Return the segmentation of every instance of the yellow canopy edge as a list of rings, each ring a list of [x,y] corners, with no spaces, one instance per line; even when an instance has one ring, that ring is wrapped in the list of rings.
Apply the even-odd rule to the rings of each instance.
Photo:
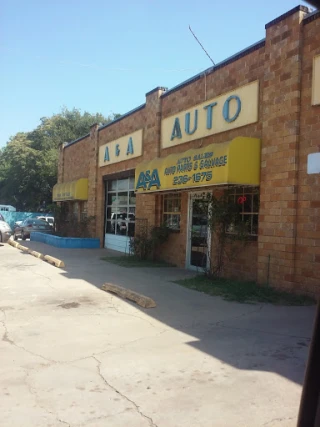
[[[146,193],[160,191],[174,190],[219,185],[243,185],[258,186],[260,183],[260,169],[261,147],[260,139],[245,137],[237,137],[228,142],[216,144],[212,144],[202,148],[196,149],[191,149],[185,152],[177,154],[172,154],[164,158],[156,158],[152,161],[140,163],[137,167],[135,173],[135,191],[138,193]]]
[[[88,178],[82,178],[75,181],[57,184],[53,188],[53,201],[57,202],[58,201],[70,201],[75,200],[80,201],[84,201],[88,200]]]

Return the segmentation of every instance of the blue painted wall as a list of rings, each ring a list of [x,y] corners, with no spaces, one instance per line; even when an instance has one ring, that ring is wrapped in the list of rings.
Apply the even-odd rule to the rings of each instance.
[[[100,240],[97,238],[75,238],[61,237],[47,234],[39,232],[31,232],[30,237],[30,241],[36,241],[60,248],[68,248],[89,249],[100,248]]]
[[[17,221],[21,221],[29,217],[33,217],[43,215],[42,213],[38,212],[1,212],[5,220],[10,226],[13,230],[14,223]]]

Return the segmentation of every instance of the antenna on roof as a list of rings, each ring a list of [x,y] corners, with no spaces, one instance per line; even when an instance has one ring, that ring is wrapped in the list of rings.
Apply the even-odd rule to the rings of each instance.
[[[192,34],[198,43],[206,54],[214,66],[215,66],[215,63],[208,53],[203,46],[192,30],[190,25],[189,24],[189,29]]]

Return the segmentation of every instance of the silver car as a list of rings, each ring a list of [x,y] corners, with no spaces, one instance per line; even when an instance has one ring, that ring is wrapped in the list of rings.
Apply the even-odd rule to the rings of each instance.
[[[12,231],[9,225],[5,220],[2,214],[0,214],[0,242],[7,242],[12,234]]]

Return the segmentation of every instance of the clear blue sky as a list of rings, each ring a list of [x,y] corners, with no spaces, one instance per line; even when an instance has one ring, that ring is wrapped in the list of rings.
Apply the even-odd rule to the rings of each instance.
[[[1,100],[0,105],[1,126],[0,131],[0,146],[4,145],[15,132],[31,130],[37,126],[40,118],[59,112],[62,106],[79,108],[93,113],[100,112],[107,115],[113,112],[122,114],[145,102],[145,93],[158,86],[172,87],[212,65],[189,31],[189,24],[216,63],[221,61],[265,37],[265,24],[299,4],[295,0],[243,1],[235,0],[223,1],[205,0],[199,1],[183,0],[125,0],[119,1],[97,0],[2,0],[0,39],[1,58],[0,77]]]

